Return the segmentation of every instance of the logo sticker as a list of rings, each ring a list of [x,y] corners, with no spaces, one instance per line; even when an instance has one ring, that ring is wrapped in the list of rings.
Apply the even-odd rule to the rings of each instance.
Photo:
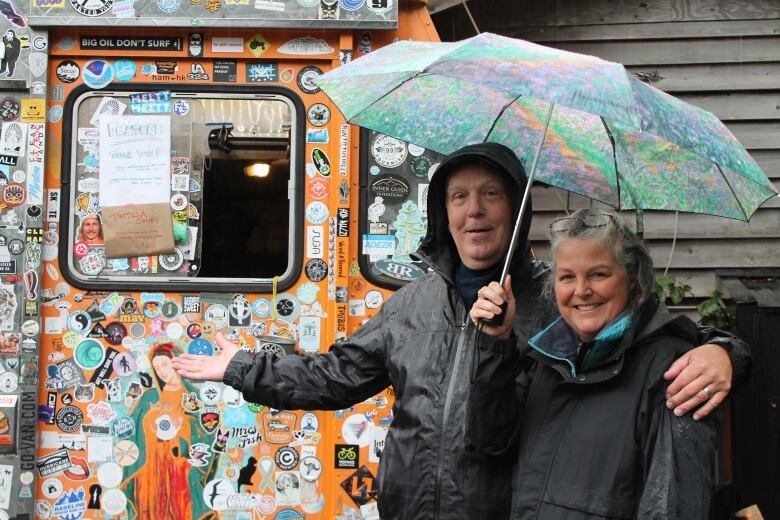
[[[278,67],[276,63],[262,62],[249,62],[246,66],[246,78],[247,82],[274,82],[278,81]]]
[[[315,66],[305,66],[297,73],[297,82],[298,86],[304,93],[311,94],[317,93],[321,90],[313,81],[319,77],[323,73],[321,69]]]
[[[371,186],[371,190],[374,195],[378,197],[382,197],[383,201],[391,203],[399,203],[407,199],[410,193],[410,185],[407,179],[398,175],[391,174],[387,174],[376,178]]]
[[[308,261],[305,266],[305,272],[307,277],[313,282],[319,282],[325,279],[328,273],[328,267],[326,262],[318,258],[313,258]]]
[[[310,106],[307,111],[307,118],[310,124],[317,127],[321,127],[326,125],[329,122],[331,115],[330,109],[325,104],[317,103]]]
[[[96,89],[100,89],[108,85],[113,79],[113,67],[107,61],[101,60],[93,60],[86,63],[82,74],[84,83],[90,87]]]
[[[385,135],[380,135],[375,140],[371,149],[373,157],[379,165],[388,168],[393,168],[398,166],[403,163],[407,155],[407,149],[405,144],[396,138]]]
[[[312,161],[317,171],[324,177],[330,176],[331,171],[331,167],[330,162],[327,156],[324,151],[319,148],[313,148],[311,155]]]
[[[72,83],[80,77],[81,72],[79,66],[73,61],[68,60],[62,62],[57,66],[55,71],[58,79],[64,83]]]
[[[74,11],[84,16],[93,17],[102,15],[110,10],[115,0],[70,0],[69,2]]]
[[[335,469],[356,469],[359,464],[359,446],[352,444],[335,444]]]

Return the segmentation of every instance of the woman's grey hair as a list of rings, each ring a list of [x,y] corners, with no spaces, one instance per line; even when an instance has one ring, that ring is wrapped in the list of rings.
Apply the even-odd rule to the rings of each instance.
[[[569,239],[592,240],[613,251],[615,257],[626,273],[629,286],[629,310],[634,313],[652,294],[654,286],[654,278],[652,260],[646,247],[642,240],[624,224],[618,213],[612,210],[592,209],[581,209],[566,217],[554,222],[550,230],[551,255],[553,260],[553,274],[546,283],[545,293],[553,302],[555,298],[554,286],[555,280],[555,255],[560,244]]]

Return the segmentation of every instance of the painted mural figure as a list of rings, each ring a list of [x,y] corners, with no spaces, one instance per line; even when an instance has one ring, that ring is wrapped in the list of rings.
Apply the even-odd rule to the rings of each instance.
[[[21,42],[17,36],[15,30],[9,29],[2,38],[2,44],[0,47],[0,53],[2,53],[2,57],[0,57],[0,74],[7,71],[7,77],[12,77],[15,71],[16,63],[19,57],[21,50]]]
[[[221,352],[217,356],[180,355],[171,364],[184,377],[199,380],[218,380],[242,392],[245,400],[281,409],[342,410],[371,397],[392,384],[395,394],[394,419],[388,430],[377,479],[380,484],[378,507],[382,520],[445,518],[452,520],[505,518],[508,513],[513,461],[498,465],[493,457],[466,451],[464,428],[472,367],[478,366],[477,331],[467,316],[479,288],[498,275],[512,230],[513,217],[519,210],[518,196],[526,182],[523,167],[511,150],[494,142],[464,147],[443,160],[430,182],[427,202],[428,232],[415,255],[432,267],[433,272],[401,288],[348,341],[334,343],[327,353],[303,356],[278,356],[242,351],[218,332],[216,340]],[[494,346],[484,339],[480,348],[526,349],[528,338],[555,318],[555,313],[541,296],[542,282],[550,276],[549,268],[533,261],[526,243],[531,219],[527,219],[510,273],[520,310],[508,320],[516,335]],[[705,384],[719,393],[716,405],[726,393],[732,369],[727,350],[712,344],[699,347],[674,364],[674,375],[684,372],[683,382],[694,373],[696,382],[680,386],[699,393]],[[709,381],[698,364],[689,363],[692,354],[719,375]],[[698,398],[682,407],[686,412],[699,403]],[[731,348],[742,343],[731,338]],[[713,337],[705,332],[699,340]]]

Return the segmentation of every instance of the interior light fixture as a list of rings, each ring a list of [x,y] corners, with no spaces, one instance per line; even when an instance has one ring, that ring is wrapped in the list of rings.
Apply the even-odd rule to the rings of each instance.
[[[265,162],[259,162],[246,166],[244,169],[245,175],[252,177],[261,177],[259,178],[267,177],[270,171],[270,165]]]

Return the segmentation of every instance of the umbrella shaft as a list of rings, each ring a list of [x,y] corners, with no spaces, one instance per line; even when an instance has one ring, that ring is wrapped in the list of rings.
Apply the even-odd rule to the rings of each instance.
[[[544,126],[544,130],[534,157],[519,211],[516,220],[506,257],[499,281],[500,284],[503,285],[514,255],[524,215],[530,196],[530,191],[535,175],[539,158],[543,147],[555,104],[551,103],[549,107]]]

